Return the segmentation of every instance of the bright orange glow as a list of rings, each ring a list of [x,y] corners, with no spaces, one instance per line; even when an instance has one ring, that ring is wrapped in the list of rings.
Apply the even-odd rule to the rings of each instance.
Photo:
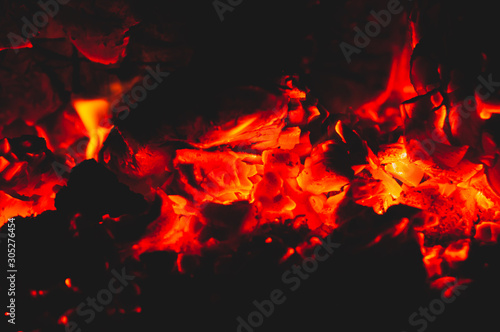
[[[12,44],[8,47],[0,47],[0,52],[4,50],[13,49],[32,48],[33,48],[33,46],[29,39],[27,38],[24,40],[23,40],[19,43],[16,42],[16,45]]]
[[[295,253],[295,249],[291,248],[288,248],[287,251],[284,256],[280,259],[280,263],[284,262],[285,261],[291,256]]]
[[[311,237],[310,242],[312,243],[310,244],[317,245],[321,245],[322,243],[322,241],[317,237]]]
[[[431,277],[435,275],[441,275],[442,273],[442,269],[441,265],[443,260],[440,256],[441,256],[442,250],[443,248],[439,245],[429,248],[428,252],[424,257],[423,261],[425,266],[427,269],[428,276]]]
[[[195,143],[195,146],[205,149],[216,146],[227,144],[241,148],[250,147],[260,150],[262,149],[278,147],[278,140],[282,130],[285,125],[285,118],[288,114],[285,108],[269,111],[264,111],[249,115],[241,116],[235,121],[229,121],[223,125],[219,126],[208,132],[199,139],[201,143]]]
[[[485,120],[490,119],[492,114],[500,114],[500,106],[499,104],[495,104],[487,101],[488,100],[484,101],[476,94],[476,98],[475,98],[477,105],[477,110],[479,115],[481,119]]]
[[[453,263],[451,262],[463,261],[467,259],[470,246],[470,241],[471,240],[468,239],[464,240],[460,240],[451,244],[450,245],[445,251],[443,256],[448,262]]]
[[[444,290],[444,293],[443,293],[446,298],[450,298],[455,295],[453,293],[454,288],[464,284],[470,283],[473,280],[467,279],[462,279],[458,280],[454,277],[450,277],[448,276],[446,277],[442,277],[437,279],[432,282],[431,283],[431,288],[439,290]]]
[[[59,324],[63,325],[67,324],[68,320],[67,316],[61,316],[58,321]]]
[[[183,254],[178,254],[176,261],[177,268],[180,273],[185,273],[184,269],[182,267],[182,260]]]
[[[307,116],[321,117],[318,108],[301,105],[302,95],[288,91],[286,97],[295,99],[293,108],[278,107],[271,111],[260,110],[210,128],[188,143],[193,147],[176,150],[172,165],[179,177],[177,185],[181,188],[181,194],[167,194],[166,188],[156,189],[163,202],[160,216],[151,227],[147,235],[133,247],[136,255],[149,250],[175,250],[178,254],[177,269],[185,274],[182,264],[184,255],[201,253],[202,249],[218,245],[223,242],[211,237],[200,240],[201,230],[211,223],[204,210],[210,204],[229,207],[244,202],[251,206],[250,212],[242,218],[241,233],[250,233],[265,223],[287,223],[295,229],[305,226],[314,231],[326,227],[330,232],[339,227],[338,207],[349,201],[360,206],[370,208],[382,217],[391,206],[402,204],[423,210],[413,218],[400,218],[373,236],[367,246],[376,246],[396,238],[409,238],[415,230],[429,279],[446,277],[445,272],[455,268],[468,257],[474,213],[488,211],[488,218],[476,226],[475,239],[486,242],[496,241],[500,232],[493,211],[500,200],[488,183],[495,182],[495,172],[486,177],[483,165],[464,160],[467,148],[443,144],[434,156],[443,167],[434,167],[420,160],[409,158],[415,153],[402,135],[395,143],[379,146],[376,154],[347,121],[337,121],[328,128],[331,140],[324,139],[312,145],[308,134],[302,127]],[[409,56],[406,51],[395,57],[387,89],[364,109],[372,108],[377,112],[357,114],[360,119],[370,119],[380,130],[388,120],[396,126],[404,126],[396,104],[415,93],[409,91],[408,79],[402,76],[399,65],[408,67]],[[429,103],[434,116],[428,123],[444,132],[446,111],[442,106],[443,96],[434,94]],[[288,250],[281,259],[282,263],[295,253],[305,257],[311,245],[320,245],[322,240],[313,236],[308,243],[301,243]],[[495,154],[496,146],[486,139],[487,150]],[[437,239],[447,236],[453,239],[444,246]],[[407,104],[410,116],[415,118],[417,110]],[[348,159],[357,154],[356,164],[348,165]],[[273,243],[273,237],[265,237],[265,243]],[[143,160],[149,160],[149,154],[144,154]]]
[[[415,187],[420,183],[424,175],[424,173],[420,168],[415,165],[410,163],[406,159],[398,162],[394,162],[385,166],[385,170],[395,178],[410,186]]]
[[[316,117],[320,116],[320,112],[318,108],[315,106],[313,106],[309,108],[309,110],[310,114],[307,120],[308,123],[315,119]]]
[[[160,144],[138,144],[117,129],[124,142],[122,157],[105,150],[102,162],[115,171],[117,164],[127,170],[122,180],[146,197],[149,203],[158,198],[159,214],[139,241],[126,246],[136,258],[144,252],[167,250],[177,252],[176,267],[180,273],[189,273],[196,264],[196,258],[207,250],[236,245],[238,236],[250,234],[268,224],[285,225],[293,230],[309,229],[314,236],[287,249],[280,261],[284,262],[296,253],[305,258],[314,246],[322,245],[322,238],[349,223],[359,214],[382,219],[391,207],[398,205],[420,209],[413,217],[399,216],[372,226],[369,219],[361,226],[373,232],[365,243],[366,247],[383,245],[389,241],[410,240],[419,244],[429,281],[445,280],[468,256],[472,241],[491,243],[498,241],[500,233],[500,216],[497,210],[500,203],[500,166],[497,146],[492,134],[483,134],[476,146],[460,145],[446,136],[459,134],[443,103],[447,98],[444,92],[412,99],[416,94],[409,79],[410,48],[394,52],[386,88],[350,114],[329,114],[307,95],[309,91],[297,88],[291,79],[282,82],[280,93],[267,94],[263,103],[243,112],[236,109],[220,116],[214,123],[203,123],[203,119],[194,119],[186,135],[171,141],[165,134]],[[32,164],[48,154],[46,150],[38,155],[31,150],[32,141],[23,141],[17,147],[6,138],[0,141],[0,179],[8,184],[8,189],[0,192],[0,226],[13,215],[29,216],[53,209],[56,190],[66,180],[57,178],[51,173],[32,178]],[[103,125],[110,116],[109,96],[98,99],[73,101],[73,110],[63,111],[58,123],[62,129],[60,134],[43,124],[31,122],[39,136],[45,139],[50,150],[65,161],[68,171],[85,158],[96,158],[112,128]],[[485,119],[500,111],[500,106],[478,100],[478,118]],[[105,215],[98,222],[101,229],[127,220],[128,216],[112,217]],[[284,242],[272,233],[264,234],[264,241],[273,247]],[[127,87],[118,82],[110,85],[112,96],[121,94]],[[433,139],[433,151],[416,158],[429,138]],[[218,227],[230,229],[222,235],[210,230]],[[74,219],[70,222],[71,232],[79,233]],[[238,214],[237,220],[226,221],[227,214]],[[98,61],[115,61],[118,53]],[[31,291],[32,296],[45,295],[45,291]],[[75,290],[69,277],[64,285]],[[28,151],[22,155],[14,155],[15,149]],[[83,149],[75,147],[86,136]],[[434,142],[438,133],[442,143]],[[386,144],[377,145],[379,139]]]
[[[96,99],[94,100],[76,100],[73,105],[87,131],[88,136],[90,140],[87,146],[86,153],[86,158],[89,159],[93,158],[97,160],[97,155],[111,129],[99,125],[104,122],[103,120],[108,116],[109,108],[109,104],[107,100],[103,99]]]
[[[346,141],[344,137],[342,126],[342,124],[340,120],[336,123],[335,128],[335,129],[337,133],[341,138],[344,143],[346,143]]]
[[[500,225],[496,223],[488,222],[484,222],[476,226],[476,235],[473,237],[476,239],[485,242],[497,242],[500,232]]]

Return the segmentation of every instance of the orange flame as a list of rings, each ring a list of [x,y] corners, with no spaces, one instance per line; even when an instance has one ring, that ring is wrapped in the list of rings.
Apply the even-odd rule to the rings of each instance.
[[[73,105],[86,129],[89,139],[86,151],[86,159],[97,159],[98,153],[109,133],[112,128],[107,128],[100,125],[108,115],[109,109],[109,104],[107,100],[103,99],[97,99],[93,100],[78,100],[74,101]]]

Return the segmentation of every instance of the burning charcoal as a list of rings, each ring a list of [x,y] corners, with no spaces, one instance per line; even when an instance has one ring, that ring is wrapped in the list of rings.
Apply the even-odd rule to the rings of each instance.
[[[299,158],[295,153],[284,150],[278,149],[271,149],[263,152],[264,172],[270,172],[274,171],[279,173],[283,178],[296,178],[300,171],[300,166],[301,164]]]
[[[278,147],[280,143],[279,139],[283,129],[287,115],[286,104],[287,100],[286,96],[275,95],[259,88],[253,87],[235,90],[225,93],[226,99],[222,103],[218,120],[219,126],[210,129],[200,137],[192,137],[193,140],[199,140],[202,144],[199,145],[204,148],[225,144],[229,145],[237,150],[248,149],[261,150]]]
[[[471,195],[469,189],[454,188],[450,188],[450,192],[444,194],[440,193],[440,186],[427,183],[427,185],[421,185],[403,193],[398,201],[404,204],[410,205],[421,209],[427,211],[438,218],[439,222],[432,227],[426,229],[424,232],[426,236],[426,244],[447,244],[451,241],[453,241],[470,236],[474,215],[472,211],[476,210],[474,198],[467,196]]]
[[[167,142],[165,143],[151,142],[147,144],[142,144],[126,133],[122,133],[113,128],[99,153],[99,160],[118,177],[120,181],[128,185],[131,189],[144,195],[149,195],[151,192],[150,187],[159,187],[166,184],[166,181],[171,180],[172,172],[174,168],[172,163],[174,154],[176,149],[192,147],[189,144],[180,142]],[[153,182],[145,184],[145,178]]]
[[[436,331],[477,330],[478,318],[494,320],[496,308],[484,299],[499,294],[500,203],[499,116],[497,82],[500,54],[495,48],[495,11],[480,15],[483,1],[470,7],[457,2],[417,0],[392,9],[383,0],[335,2],[309,0],[247,3],[237,7],[236,1],[194,2],[168,1],[141,3],[135,0],[67,1],[38,35],[19,44],[19,53],[11,49],[4,37],[47,2],[23,1],[0,5],[5,13],[0,28],[6,29],[0,39],[0,92],[6,110],[0,113],[0,145],[0,221],[16,215],[20,270],[18,302],[31,307],[19,316],[32,318],[26,331],[62,331],[66,322],[75,320],[83,331],[151,331],[169,321],[182,322],[182,330],[261,331],[308,331],[321,329],[407,331],[408,316],[429,302],[433,310],[442,290],[454,292],[473,277],[482,296],[467,295],[445,309],[449,313],[427,323]],[[103,299],[121,263],[134,279],[87,323],[79,303],[95,296]],[[472,102],[480,71],[495,78],[482,92],[491,92],[491,99]],[[407,7],[412,6],[411,41],[404,42]],[[287,305],[271,304],[274,291],[282,291]],[[465,328],[458,321],[470,316],[475,328]],[[214,5],[227,4],[224,21]],[[346,43],[359,52],[345,54]],[[300,85],[299,75],[314,89]],[[478,317],[477,302],[486,313]],[[273,305],[273,315],[262,312]],[[65,174],[53,169],[58,162]],[[463,107],[473,114],[464,118]]]
[[[180,179],[183,183],[187,192],[194,196],[197,201],[212,200],[219,203],[227,203],[242,199],[248,199],[250,192],[253,188],[253,184],[250,178],[257,174],[257,166],[253,163],[257,163],[259,158],[251,155],[252,162],[248,162],[244,159],[248,156],[242,153],[238,154],[232,151],[226,152],[207,152],[199,150],[183,149],[176,151],[176,156],[174,160],[174,166],[180,170]],[[183,172],[187,168],[182,168],[183,165],[192,165],[192,172]]]
[[[398,161],[390,164],[386,165],[384,169],[395,178],[407,185],[415,187],[420,183],[424,175],[424,171],[414,164],[403,161]]]
[[[286,194],[286,183],[279,173],[270,171],[265,173],[261,181],[258,182],[252,196],[257,202],[256,207],[262,214],[263,219],[270,221],[282,218],[288,219],[293,218],[293,214],[292,210],[295,210],[296,204],[290,196]]]
[[[478,225],[476,233],[474,237],[476,239],[482,242],[497,242],[498,238],[500,234],[500,227],[498,224],[489,222],[484,222],[479,225]]]
[[[335,147],[334,142],[326,142],[312,149],[310,157],[306,158],[304,169],[297,178],[297,182],[301,188],[315,194],[317,194],[340,190],[342,186],[348,183],[349,178],[353,176],[353,172],[349,165],[349,160],[347,157],[347,152],[342,147]]]
[[[72,170],[67,186],[62,188],[58,193],[56,197],[56,206],[58,210],[70,214],[78,212],[89,217],[98,218],[104,214],[108,214],[113,217],[117,217],[123,214],[137,214],[143,212],[146,207],[146,202],[142,195],[131,192],[125,185],[119,183],[115,175],[104,167],[93,160],[88,160],[83,162]]]
[[[9,218],[16,215],[27,216],[34,214],[38,214],[48,209],[53,209],[54,205],[53,198],[58,187],[59,181],[51,166],[54,160],[54,156],[51,151],[47,149],[44,139],[34,136],[21,136],[21,137],[9,139],[5,138],[0,141],[0,196],[4,205],[2,206],[0,216],[0,226]]]

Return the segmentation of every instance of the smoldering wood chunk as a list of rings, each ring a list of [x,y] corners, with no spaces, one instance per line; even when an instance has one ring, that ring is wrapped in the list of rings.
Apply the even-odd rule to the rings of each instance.
[[[213,238],[220,241],[224,241],[228,239],[233,235],[237,235],[241,225],[250,209],[250,203],[246,202],[236,202],[230,205],[225,205],[212,203],[208,203],[204,208],[202,212],[208,222],[202,231],[199,239],[201,243]]]
[[[51,166],[54,159],[53,153],[47,148],[45,140],[36,136],[25,135],[23,136],[9,139],[5,138],[0,141],[0,154],[2,169],[0,179],[0,189],[7,191],[11,194],[10,189],[17,190],[25,189],[28,185],[37,183],[42,184],[42,174],[46,174],[52,170]]]
[[[189,144],[176,141],[172,141],[161,144],[157,142],[151,142],[147,144],[141,144],[131,136],[127,131],[123,132],[113,129],[110,133],[102,148],[99,153],[99,160],[109,169],[116,174],[120,182],[127,184],[133,191],[144,194],[148,192],[150,187],[160,187],[165,185],[168,189],[166,191],[174,193],[178,188],[174,187],[176,182],[172,183],[172,177],[174,168],[172,164],[173,158],[177,149],[183,149],[192,147]],[[146,186],[146,181],[152,182]]]
[[[315,147],[312,151],[309,157],[307,157],[304,163],[304,168],[297,178],[297,182],[302,189],[317,194],[340,190],[345,185],[353,178],[354,173],[351,167],[353,161],[350,157],[356,153],[349,155],[346,146],[342,145],[338,145],[332,142],[326,142]]]
[[[0,112],[0,125],[9,124],[19,118],[28,123],[35,123],[43,117],[52,113],[58,109],[62,104],[61,98],[53,84],[51,77],[38,66],[36,61],[31,56],[32,52],[21,52],[17,55],[8,53],[2,62],[2,68],[0,68],[0,81],[1,83],[0,96],[2,112]]]
[[[127,35],[128,30],[139,22],[132,11],[128,2],[120,0],[109,0],[101,2],[85,1],[75,3],[71,2],[61,8],[61,12],[56,18],[64,27],[67,32],[72,43],[85,57],[94,62],[105,64],[113,64],[118,62],[126,53],[126,49],[129,39]]]
[[[57,209],[66,213],[73,214],[79,212],[90,217],[99,217],[108,213],[111,217],[117,217],[124,214],[138,214],[146,210],[147,204],[143,196],[133,192],[125,185],[118,181],[116,175],[92,159],[83,162],[74,168],[70,175],[67,186],[62,188],[58,193],[55,200],[55,204]]]
[[[12,153],[21,161],[26,161],[31,162],[31,168],[29,172],[42,173],[47,171],[53,158],[53,154],[47,147],[45,139],[36,136],[22,135],[24,136],[8,139]]]
[[[23,23],[22,18],[27,17],[29,21],[37,11],[40,11],[40,8],[35,1],[24,0],[22,1],[2,1],[0,4],[0,32],[0,51],[6,49],[12,49],[13,47],[10,37],[16,42],[21,41],[12,35],[13,34],[17,35],[21,39],[29,43],[23,34],[21,28]]]

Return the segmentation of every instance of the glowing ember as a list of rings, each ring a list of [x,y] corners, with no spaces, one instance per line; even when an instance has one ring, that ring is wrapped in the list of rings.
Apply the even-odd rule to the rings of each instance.
[[[219,243],[215,238],[199,241],[204,228],[209,228],[210,221],[205,212],[207,204],[233,205],[239,202],[248,202],[253,208],[242,216],[241,233],[249,233],[264,223],[289,223],[296,228],[305,225],[312,230],[323,228],[336,229],[343,220],[336,215],[339,206],[351,200],[360,205],[372,208],[378,214],[383,215],[392,205],[403,204],[423,210],[416,219],[403,218],[395,222],[392,227],[380,233],[367,245],[373,246],[389,238],[405,236],[412,227],[416,232],[416,240],[421,244],[423,259],[429,278],[440,278],[467,258],[474,218],[481,213],[484,221],[476,226],[475,239],[487,242],[496,241],[499,233],[496,223],[500,217],[494,210],[500,199],[489,186],[483,171],[483,166],[464,159],[464,153],[457,154],[452,150],[441,150],[443,161],[437,165],[426,160],[420,160],[407,150],[413,146],[405,143],[404,136],[398,142],[380,146],[376,155],[354,130],[338,120],[334,126],[335,135],[326,141],[320,142],[304,153],[303,145],[311,145],[308,132],[299,125],[306,117],[309,121],[319,118],[318,108],[306,105],[304,93],[298,93],[296,87],[288,86],[291,90],[283,90],[291,108],[284,107],[280,100],[274,110],[262,111],[214,127],[199,137],[201,143],[189,142],[194,148],[176,150],[173,166],[179,176],[177,185],[185,193],[178,195],[167,194],[163,189],[156,192],[163,200],[161,217],[150,226],[148,235],[132,248],[137,254],[154,250],[174,250],[181,253],[199,254],[201,249]],[[386,93],[362,109],[379,110],[389,97],[387,92],[396,89],[399,102],[411,95],[407,88],[397,89],[397,68],[394,64]],[[303,255],[300,245],[296,250],[290,247],[281,260],[284,261],[296,252]],[[378,112],[371,120],[382,124],[388,119]],[[443,128],[444,114],[441,112],[435,123],[437,128]],[[177,261],[178,271],[183,272],[183,256],[179,255]],[[408,60],[408,53],[404,52],[395,64]],[[300,113],[307,109],[312,110],[307,117]],[[450,153],[456,160],[450,161],[446,153]],[[264,242],[274,242],[269,236]],[[489,222],[486,216],[494,217]],[[449,238],[445,243],[440,238]],[[442,102],[434,98],[436,104]]]
[[[295,230],[307,228],[313,235],[308,242],[288,246],[279,262],[284,263],[296,254],[304,257],[310,248],[322,243],[318,236],[342,231],[360,215],[369,215],[365,225],[371,233],[362,246],[366,248],[403,238],[411,238],[420,245],[422,260],[434,288],[443,288],[451,273],[467,259],[472,241],[487,243],[498,241],[500,216],[499,210],[500,164],[496,161],[497,147],[493,138],[485,134],[475,155],[470,152],[474,145],[460,144],[462,138],[455,111],[449,112],[444,104],[445,96],[437,91],[414,90],[408,78],[410,50],[405,49],[394,57],[386,88],[378,97],[353,111],[355,119],[332,119],[330,113],[320,109],[315,101],[289,77],[284,78],[277,94],[268,96],[266,102],[250,114],[240,114],[231,119],[223,117],[219,122],[189,134],[187,139],[167,140],[157,144],[140,144],[117,129],[113,134],[123,143],[119,154],[111,150],[103,151],[101,163],[111,169],[126,170],[120,176],[156,206],[157,214],[141,239],[132,241],[128,247],[135,257],[147,252],[171,250],[177,252],[176,265],[178,272],[190,274],[197,266],[199,257],[204,251],[221,245],[236,246],[237,240],[269,224],[283,224]],[[3,187],[0,197],[6,204],[2,207],[0,225],[9,217],[35,215],[54,208],[56,178],[52,171],[33,172],[52,152],[38,142],[3,139],[0,143],[0,175]],[[97,159],[112,128],[102,126],[110,116],[110,105],[106,98],[91,100],[74,100],[73,105],[80,120],[70,111],[64,111],[61,122],[73,124],[63,140],[41,125],[35,129],[58,157],[66,156],[64,167],[70,169],[84,159]],[[388,215],[392,206],[406,206],[419,212],[394,218],[386,225],[369,225],[371,219]],[[124,222],[130,217],[108,213],[95,223],[101,227]],[[496,106],[479,102],[477,122],[498,113]],[[362,134],[368,128],[387,138],[383,145],[365,141]],[[313,126],[326,126],[326,134],[311,142]],[[79,214],[75,214],[69,226],[77,237]],[[267,235],[262,241],[270,247],[280,241]],[[78,139],[86,138],[78,144],[85,147],[74,153],[70,151]],[[76,289],[68,277],[63,283],[70,289]],[[118,54],[109,59],[100,59],[105,63],[115,61]],[[67,317],[62,315],[58,323],[65,324]],[[33,298],[44,293],[31,291]],[[402,134],[391,136],[397,128]],[[139,314],[142,308],[138,307],[133,310]]]

